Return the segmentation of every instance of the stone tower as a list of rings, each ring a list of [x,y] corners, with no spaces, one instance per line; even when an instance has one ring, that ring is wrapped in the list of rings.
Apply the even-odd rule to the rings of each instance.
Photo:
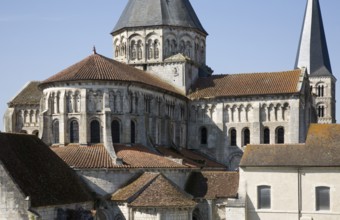
[[[190,87],[195,80],[200,76],[204,76],[211,75],[212,71],[206,64],[206,39],[207,33],[202,26],[193,8],[188,0],[129,0],[128,4],[112,32],[114,48],[114,59],[121,62],[132,65],[140,69],[156,74],[163,79],[171,83],[185,94],[189,92]]]
[[[316,95],[315,104],[318,117],[318,123],[336,123],[335,115],[336,113],[335,106],[336,102],[335,97],[335,89],[336,79],[332,73],[331,65],[329,56],[322,18],[319,1],[317,0],[308,0],[305,15],[301,36],[296,62],[296,67],[299,68],[306,67],[310,77],[311,87],[312,92]]]

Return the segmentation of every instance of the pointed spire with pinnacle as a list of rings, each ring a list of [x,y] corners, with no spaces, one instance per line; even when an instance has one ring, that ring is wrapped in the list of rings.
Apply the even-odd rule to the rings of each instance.
[[[328,76],[332,75],[332,71],[329,57],[326,39],[324,29],[320,7],[319,0],[308,0],[305,15],[298,51],[295,67],[298,68],[306,67],[308,72],[312,76]]]

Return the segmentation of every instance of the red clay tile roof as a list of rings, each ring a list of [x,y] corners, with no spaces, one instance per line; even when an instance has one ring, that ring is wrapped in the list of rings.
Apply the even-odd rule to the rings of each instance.
[[[52,150],[66,163],[73,168],[113,168],[117,166],[113,164],[113,161],[103,145],[99,145],[84,147],[77,145],[70,145],[66,147],[51,147]]]
[[[123,165],[115,165],[112,160],[110,156],[103,145],[97,145],[95,146],[90,146],[86,147],[78,146],[56,147],[52,147],[52,150],[70,166],[74,168],[82,169],[91,168],[179,168],[181,169],[190,167],[172,161],[159,154],[155,153],[143,146],[135,146],[131,147],[122,145],[115,145],[114,148],[116,152],[117,157],[123,159]]]
[[[156,76],[146,72],[116,61],[98,54],[94,54],[90,56],[49,78],[42,82],[42,86],[50,83],[59,82],[82,81],[91,81],[95,80],[102,81],[121,81],[138,83],[146,85],[178,94],[183,94],[173,86],[165,82]]]
[[[186,192],[192,195],[196,198],[214,199],[219,198],[235,198],[237,197],[239,182],[239,172],[213,171],[204,171],[202,172],[193,172],[190,176],[186,185]]]
[[[163,155],[168,157],[171,158],[183,160],[183,164],[190,167],[198,167],[204,169],[218,169],[227,170],[227,167],[224,165],[214,161],[195,151],[186,149],[176,150],[172,148],[162,147],[157,147],[157,150],[163,154]]]
[[[336,124],[312,124],[309,129],[307,136],[307,140],[305,144],[275,145],[248,145],[241,160],[240,166],[245,167],[289,167],[293,166],[300,167],[340,167],[340,125]]]
[[[38,105],[40,104],[40,100],[42,96],[42,92],[43,91],[39,90],[38,85],[41,83],[38,81],[32,81],[28,83],[27,83],[24,87],[9,103],[10,106],[15,105]]]
[[[209,77],[199,78],[192,87],[191,92],[188,97],[192,99],[219,97],[244,96],[253,95],[285,94],[290,94],[299,92],[298,89],[298,85],[301,73],[300,69],[289,71],[283,72],[261,73],[243,74],[221,75],[213,75]]]
[[[15,134],[0,133],[0,161],[3,165],[13,180],[23,193],[31,198],[31,203],[32,207],[38,207],[77,203],[83,202],[92,201],[90,189],[83,183],[75,172],[57,156],[39,139],[35,136],[31,135]]]
[[[133,167],[140,167],[161,168],[188,168],[187,166],[174,162],[161,155],[151,151],[145,147],[143,146],[138,146],[128,147],[121,145],[115,145],[115,150],[118,157],[123,159],[124,163],[126,163]]]
[[[111,199],[114,201],[123,202],[121,201],[128,202],[130,207],[164,207],[169,208],[176,207],[189,208],[193,208],[196,204],[190,195],[186,193],[165,177],[161,174],[149,173],[144,173],[141,177],[129,185],[121,189],[114,194]]]
[[[144,173],[136,179],[131,183],[124,187],[123,187],[117,191],[112,195],[111,200],[118,202],[126,202],[130,203],[134,198],[138,192],[139,192],[148,184],[160,174],[158,173]]]

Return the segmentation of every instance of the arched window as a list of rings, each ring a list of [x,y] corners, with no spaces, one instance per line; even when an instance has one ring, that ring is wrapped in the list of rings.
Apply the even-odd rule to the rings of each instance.
[[[232,128],[230,131],[230,145],[232,146],[236,146],[237,144],[237,133],[236,129]]]
[[[70,124],[70,143],[79,143],[79,125],[77,121],[76,120],[72,120]]]
[[[269,186],[258,186],[257,190],[258,196],[258,209],[270,209],[271,207],[271,187]]]
[[[276,143],[279,144],[284,144],[285,134],[284,134],[285,132],[283,127],[280,127],[276,129],[276,139],[277,139]]]
[[[315,194],[316,192],[316,210],[319,211],[326,210],[324,211],[330,210],[330,189],[329,187],[319,186],[321,187],[316,187]]]
[[[111,129],[112,141],[114,143],[120,143],[120,124],[117,120],[113,120],[115,121],[112,121],[111,125]]]
[[[269,128],[265,127],[267,128],[264,128],[263,136],[264,134],[263,139],[263,143],[266,144],[270,144],[270,132]]]
[[[203,127],[202,127],[200,131],[200,143],[203,144],[207,144],[208,134],[207,128]]]
[[[324,85],[318,85],[317,88],[317,96],[320,97],[324,97]]]
[[[135,138],[136,132],[135,128],[136,130],[135,126],[135,122],[133,121],[131,121],[131,142],[132,144],[135,143]]]
[[[90,125],[91,133],[91,138],[90,142],[93,143],[100,143],[100,124],[97,120],[93,120]]]
[[[243,146],[244,146],[250,143],[250,130],[247,128],[246,127],[243,131]]]
[[[325,106],[324,105],[320,105],[317,107],[317,111],[318,117],[320,117],[321,118],[325,116]]]
[[[55,120],[52,125],[52,144],[56,144],[59,143],[59,121],[57,120]]]

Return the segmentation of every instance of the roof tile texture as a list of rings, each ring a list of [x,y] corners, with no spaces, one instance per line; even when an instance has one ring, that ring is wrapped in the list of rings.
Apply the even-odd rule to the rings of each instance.
[[[23,193],[31,198],[31,203],[33,207],[49,206],[56,205],[76,203],[81,202],[92,201],[90,190],[80,179],[74,171],[57,156],[39,139],[35,136],[31,135],[0,133],[0,160],[14,181]]]
[[[130,207],[167,207],[165,208],[174,207],[193,207],[197,205],[192,199],[190,195],[186,193],[165,177],[161,174],[149,173],[144,173],[141,177],[129,185],[123,188],[114,194],[111,199],[114,201],[124,201],[128,202]]]
[[[241,160],[240,166],[245,167],[288,167],[292,166],[301,167],[340,167],[340,125],[332,124],[322,125],[324,124],[314,124],[310,126],[307,136],[307,140],[305,144],[260,145],[248,145]]]
[[[80,81],[89,81],[93,80],[104,81],[118,81],[133,82],[155,87],[159,89],[166,90],[178,94],[183,94],[173,86],[165,82],[156,76],[146,72],[103,56],[98,54],[94,54],[89,56],[83,60],[58,73],[54,75],[42,82],[42,86],[49,83],[59,82]]]
[[[211,77],[199,78],[193,86],[191,94],[189,94],[189,98],[194,99],[204,98],[219,97],[228,97],[239,96],[258,95],[281,94],[290,94],[299,92],[298,88],[301,72],[300,68],[292,71],[281,72],[263,73],[243,74],[221,75],[212,75]]]
[[[199,167],[205,169],[209,169],[213,168],[216,169],[221,169],[225,170],[228,168],[222,164],[216,162],[194,151],[186,149],[176,150],[172,148],[160,147],[157,148],[158,152],[159,151],[165,156],[176,159],[181,159],[183,160],[183,164],[190,167]]]
[[[38,105],[40,104],[40,100],[42,96],[42,92],[43,91],[39,90],[38,85],[41,83],[38,81],[31,81],[33,82],[29,82],[13,99],[9,104],[12,105]]]
[[[193,172],[190,176],[186,185],[186,191],[192,195],[196,198],[214,199],[219,198],[235,198],[237,197],[239,182],[239,172],[213,171],[203,171],[201,172]]]
[[[70,166],[74,168],[84,169],[87,168],[182,168],[188,168],[187,166],[174,162],[168,159],[163,156],[152,151],[143,146],[135,146],[131,147],[122,145],[115,145],[114,148],[116,152],[118,158],[122,158],[124,163],[123,165],[115,165],[113,161],[103,145],[98,145],[94,146],[90,146],[86,147],[78,146],[56,147],[52,147],[52,150]]]

